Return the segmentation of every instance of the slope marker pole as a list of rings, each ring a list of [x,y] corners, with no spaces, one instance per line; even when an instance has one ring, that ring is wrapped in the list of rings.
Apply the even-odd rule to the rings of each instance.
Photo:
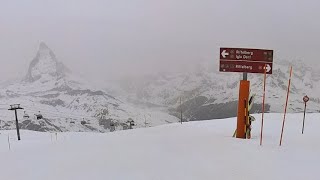
[[[303,123],[302,130],[302,135],[304,132],[305,121],[306,111],[307,103],[309,100],[309,98],[306,94],[303,98],[304,104],[305,104],[304,109]]]
[[[181,125],[183,120],[182,113],[182,99],[180,95],[180,117]]]
[[[284,112],[284,116],[283,120],[281,134],[279,147],[280,146],[282,145],[283,134],[285,122],[286,115],[287,109],[288,101],[290,90],[291,81],[292,73],[292,67],[291,65],[290,71],[290,75],[288,85],[287,94],[285,106]]]
[[[10,152],[11,150],[10,137],[10,136],[8,133],[8,146]]]
[[[261,126],[260,141],[260,146],[262,145],[263,133],[264,118],[265,104],[265,98],[266,82],[266,64],[264,67],[264,77],[263,90],[263,94],[262,109],[262,117]]]

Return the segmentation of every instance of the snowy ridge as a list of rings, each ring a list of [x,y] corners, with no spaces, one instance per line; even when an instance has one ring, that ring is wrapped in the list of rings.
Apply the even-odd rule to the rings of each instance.
[[[182,97],[185,118],[192,120],[220,118],[225,117],[231,117],[235,115],[227,112],[235,112],[238,95],[239,81],[242,77],[242,73],[226,73],[218,72],[218,68],[208,63],[204,63],[195,67],[193,71],[189,71],[177,73],[169,73],[146,77],[141,79],[125,79],[122,84],[122,89],[128,94],[127,98],[133,101],[143,103],[149,103],[160,106],[165,106],[169,108],[179,109],[180,97]],[[273,69],[273,74],[267,76],[266,86],[266,100],[268,112],[283,112],[289,76],[289,66],[293,65],[293,74],[289,102],[289,112],[303,112],[303,104],[302,97],[307,94],[310,98],[308,105],[308,111],[313,112],[320,112],[320,95],[317,93],[320,89],[320,74],[318,69],[309,66],[299,61],[290,62],[286,61],[280,61],[281,63],[274,62]],[[263,92],[263,74],[249,74],[248,78],[251,84],[251,92],[256,94],[255,103],[256,101],[255,111],[259,113],[261,105]],[[222,107],[222,110],[226,108],[226,112],[214,113],[220,111]],[[206,116],[202,115],[210,112],[213,114]]]
[[[29,118],[25,118],[23,111],[19,111],[19,119],[21,119],[21,126],[26,129],[42,131],[86,131],[107,132],[111,130],[111,125],[115,130],[128,128],[127,122],[129,118],[133,119],[136,123],[136,127],[151,126],[172,122],[176,122],[177,118],[169,115],[166,109],[152,109],[147,114],[144,108],[138,108],[101,90],[94,88],[83,80],[74,76],[62,63],[58,61],[52,50],[45,44],[41,43],[35,58],[31,62],[25,79],[5,86],[0,91],[0,128],[5,129],[10,129],[15,127],[13,122],[13,113],[7,110],[10,104],[20,103]],[[42,114],[44,118],[40,121],[35,119],[36,114]],[[151,122],[151,116],[156,116]]]

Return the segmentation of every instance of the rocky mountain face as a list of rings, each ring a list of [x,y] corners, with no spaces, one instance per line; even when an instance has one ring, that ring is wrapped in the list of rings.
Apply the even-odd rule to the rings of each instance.
[[[51,49],[43,42],[41,42],[37,53],[35,58],[31,61],[28,71],[28,72],[24,80],[27,82],[34,82],[38,80],[44,79],[49,80],[49,78],[54,78],[55,80],[66,77],[66,75],[71,72],[70,71],[65,65],[58,61],[55,55]]]
[[[122,88],[128,95],[128,99],[137,103],[148,103],[157,106],[165,106],[170,110],[170,114],[179,117],[182,110],[184,120],[203,120],[232,117],[236,116],[237,110],[237,101],[239,89],[239,82],[242,77],[242,73],[234,73],[218,72],[218,67],[207,63],[204,63],[195,67],[192,71],[176,73],[171,73],[159,74],[138,79],[127,79],[122,82]],[[275,62],[272,76],[267,74],[266,87],[266,103],[265,107],[267,112],[283,112],[285,103],[289,76],[289,69],[291,64],[293,67],[293,74],[291,84],[288,109],[289,112],[302,112],[304,107],[302,99],[304,95],[308,95],[311,99],[308,103],[308,112],[320,112],[320,94],[318,93],[320,89],[320,71],[316,69],[298,61],[293,62],[283,61]],[[251,93],[255,95],[255,103],[251,113],[261,112],[263,89],[263,74],[249,74],[248,79],[251,85]]]
[[[62,63],[58,61],[54,53],[45,43],[41,43],[38,51],[35,57],[31,62],[26,76],[21,81],[3,86],[0,91],[0,129],[15,129],[14,118],[14,113],[8,110],[10,104],[20,104],[25,109],[18,112],[20,126],[25,129],[41,131],[88,131],[107,132],[111,130],[119,130],[128,128],[128,119],[135,120],[135,127],[152,126],[172,122],[176,122],[178,119],[168,114],[166,109],[152,109],[148,112],[144,109],[135,106],[111,95],[102,90],[96,89],[77,77]],[[39,115],[43,117],[38,119]]]

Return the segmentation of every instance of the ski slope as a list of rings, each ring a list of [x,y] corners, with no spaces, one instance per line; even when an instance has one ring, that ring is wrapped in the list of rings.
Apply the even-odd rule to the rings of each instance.
[[[279,148],[279,140],[283,114],[266,114],[265,119],[263,147],[259,145],[259,138],[261,115],[255,115],[257,120],[253,124],[252,140],[239,140],[231,137],[236,126],[236,118],[207,121],[170,124],[156,127],[136,129],[103,134],[97,133],[57,133],[45,133],[26,131],[21,132],[22,141],[18,142],[14,131],[1,131],[0,138],[0,179],[7,180],[21,179],[26,180],[89,180],[103,180],[107,179],[118,180],[208,180],[216,179],[233,180],[282,180],[287,179],[294,180],[309,179],[307,180],[319,179],[320,175],[320,130],[320,114],[306,114],[305,134],[301,135],[301,131],[303,114],[287,114],[283,143]],[[11,142],[11,150],[8,149],[8,134]]]

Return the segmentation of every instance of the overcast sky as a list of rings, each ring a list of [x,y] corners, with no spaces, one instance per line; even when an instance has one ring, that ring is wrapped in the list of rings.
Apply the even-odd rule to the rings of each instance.
[[[0,0],[0,80],[22,76],[26,73],[29,63],[35,55],[40,41],[44,41],[55,53],[58,58],[72,70],[91,78],[115,77],[144,72],[153,72],[196,64],[200,61],[207,61],[218,62],[218,51],[221,46],[275,49],[276,60],[287,59],[299,59],[317,64],[320,45],[320,0],[270,0],[266,1],[250,0],[111,0]],[[213,71],[218,71],[213,66]]]

